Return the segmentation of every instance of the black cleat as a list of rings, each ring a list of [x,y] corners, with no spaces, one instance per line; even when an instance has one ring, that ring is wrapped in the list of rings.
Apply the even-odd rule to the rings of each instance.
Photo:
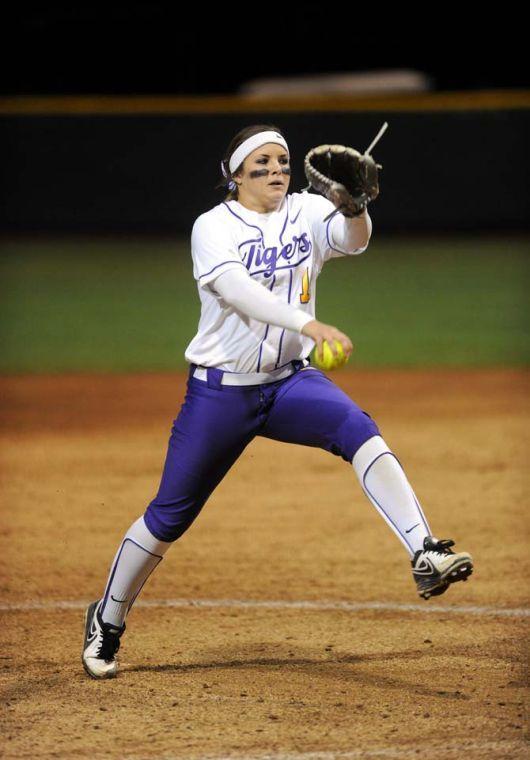
[[[420,597],[425,599],[443,594],[451,584],[458,581],[467,580],[473,570],[473,561],[471,555],[465,552],[457,553],[453,552],[450,547],[454,546],[454,540],[439,540],[432,536],[427,536],[424,540],[423,550],[417,550],[411,562],[413,575]]]
[[[118,628],[108,623],[103,622],[99,612],[100,600],[90,604],[85,615],[85,632],[82,659],[84,668],[88,675],[96,679],[116,677],[118,665],[116,655],[120,646],[120,638],[126,627]]]

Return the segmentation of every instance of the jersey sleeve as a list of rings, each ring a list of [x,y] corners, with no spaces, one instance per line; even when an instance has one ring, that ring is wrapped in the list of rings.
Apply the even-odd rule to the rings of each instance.
[[[304,192],[302,194],[305,217],[310,226],[317,251],[317,257],[321,266],[327,261],[333,258],[361,253],[366,249],[367,244],[362,247],[354,247],[349,242],[351,235],[348,226],[352,224],[351,220],[347,219],[340,213],[334,214],[330,219],[324,220],[336,210],[334,205],[321,195]]]
[[[191,237],[191,246],[193,265],[193,274],[200,287],[206,287],[222,273],[234,268],[244,267],[232,235],[230,225],[219,223],[214,215],[206,213],[197,218],[194,224]]]
[[[233,307],[240,313],[264,323],[299,332],[310,321],[314,319],[313,315],[284,302],[267,288],[252,279],[248,272],[239,268],[223,274],[215,280],[214,289],[221,297],[225,303]]]

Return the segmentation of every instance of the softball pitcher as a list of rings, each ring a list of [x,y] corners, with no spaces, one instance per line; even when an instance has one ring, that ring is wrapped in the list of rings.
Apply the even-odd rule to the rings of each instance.
[[[143,586],[172,543],[188,529],[215,488],[255,436],[318,447],[340,456],[352,466],[366,495],[409,553],[418,592],[425,599],[445,592],[452,582],[466,579],[473,570],[470,554],[451,552],[452,541],[434,539],[418,501],[398,461],[381,436],[375,421],[320,371],[310,365],[308,357],[314,346],[341,344],[346,356],[353,350],[349,337],[336,328],[315,319],[315,288],[318,275],[328,259],[362,253],[368,247],[372,226],[366,207],[358,216],[344,216],[327,198],[306,192],[289,194],[290,156],[286,139],[275,126],[258,124],[240,131],[233,139],[222,163],[223,183],[229,192],[224,201],[196,219],[190,248],[202,308],[197,332],[184,354],[190,366],[185,400],[172,429],[159,491],[144,513],[127,531],[114,559],[103,596],[87,608],[82,659],[86,673],[95,678],[109,678],[117,673],[117,654],[127,615]]]

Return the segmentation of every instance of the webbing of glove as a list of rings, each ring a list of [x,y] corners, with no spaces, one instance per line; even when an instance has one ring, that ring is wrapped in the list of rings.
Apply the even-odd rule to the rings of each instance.
[[[351,217],[360,215],[366,208],[367,204],[379,194],[378,177],[378,166],[369,154],[362,155],[355,149],[340,145],[320,145],[310,150],[304,159],[304,171],[310,186],[315,190],[330,200],[344,216]]]

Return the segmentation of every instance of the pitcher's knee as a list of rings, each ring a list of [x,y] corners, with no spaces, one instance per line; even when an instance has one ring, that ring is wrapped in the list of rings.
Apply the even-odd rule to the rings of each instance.
[[[340,456],[346,461],[351,463],[356,452],[366,441],[375,436],[381,435],[378,426],[369,414],[360,409],[356,409],[348,413],[345,419],[337,432],[335,439],[330,449],[333,454]]]
[[[144,519],[148,528],[154,536],[160,540],[170,542],[176,541],[191,525],[199,513],[205,501],[191,505],[184,506],[181,504],[166,502],[160,503],[155,499],[149,504],[144,515]]]

